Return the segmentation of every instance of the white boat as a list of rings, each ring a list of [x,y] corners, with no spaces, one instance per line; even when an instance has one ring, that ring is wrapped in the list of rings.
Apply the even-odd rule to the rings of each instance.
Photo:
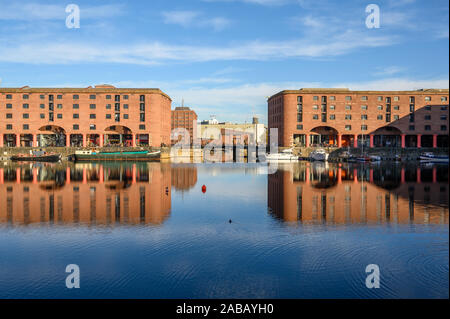
[[[310,159],[317,161],[327,161],[328,159],[329,154],[323,149],[318,149],[313,151],[312,151],[309,156]]]
[[[265,160],[268,161],[298,161],[299,159],[299,157],[293,154],[293,150],[291,149],[286,149],[278,153],[273,153],[265,154]]]
[[[447,163],[449,162],[449,158],[448,155],[436,155],[432,153],[428,152],[420,155],[420,161],[424,162],[443,163]]]

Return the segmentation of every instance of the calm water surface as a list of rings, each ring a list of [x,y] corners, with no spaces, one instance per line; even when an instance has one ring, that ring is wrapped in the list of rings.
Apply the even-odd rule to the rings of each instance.
[[[422,166],[418,164],[342,165],[303,163],[283,165],[271,175],[264,164],[167,164],[161,163],[89,164],[7,164],[0,166],[0,298],[278,298],[449,298],[448,166]],[[67,264],[78,264],[81,271],[81,289],[67,289],[65,285]],[[381,289],[368,289],[365,285],[367,264],[378,264],[381,274]]]

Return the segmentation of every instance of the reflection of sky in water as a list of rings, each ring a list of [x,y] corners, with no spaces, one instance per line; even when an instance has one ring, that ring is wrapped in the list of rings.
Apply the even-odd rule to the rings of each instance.
[[[81,195],[83,201],[91,201],[92,184],[96,187],[97,221],[81,220],[80,224],[58,223],[56,209],[54,223],[8,223],[3,216],[0,226],[0,297],[89,297],[197,298],[206,297],[288,297],[310,298],[331,297],[355,298],[388,297],[411,298],[415,297],[448,298],[448,207],[443,220],[431,218],[429,224],[423,222],[423,215],[416,214],[417,220],[402,221],[402,212],[398,212],[398,222],[394,222],[393,199],[390,209],[390,220],[386,220],[385,203],[381,204],[382,222],[365,223],[350,221],[350,223],[299,221],[287,221],[273,213],[268,213],[268,176],[257,174],[243,165],[224,167],[219,165],[177,166],[164,170],[157,166],[141,171],[150,175],[154,189],[148,203],[170,211],[160,222],[128,223],[122,219],[118,222],[100,222],[102,214],[100,183],[87,181],[86,196]],[[81,268],[81,290],[69,290],[65,288],[65,265],[76,262]],[[292,175],[305,176],[294,167],[284,167],[282,175],[272,176],[286,181],[282,194],[288,196],[292,185],[296,201],[298,183],[306,188],[305,181],[294,182]],[[379,264],[381,272],[381,290],[370,290],[365,287],[365,266],[372,263]],[[143,185],[130,174],[130,188],[115,191],[128,194],[129,202],[138,201],[142,192],[133,197],[133,191]],[[397,190],[399,200],[409,209],[408,188]],[[165,194],[166,182],[177,185],[186,190]],[[381,192],[383,202],[387,191],[374,183],[368,191]],[[277,198],[284,210],[289,209],[291,197]],[[18,184],[5,181],[0,186],[0,196],[8,196],[5,187]],[[342,186],[361,186],[362,182],[346,181],[341,171]],[[420,200],[425,183],[416,184],[415,193]],[[70,189],[76,185],[83,193],[83,181],[78,182],[71,180]],[[195,168],[195,179],[188,181],[193,176],[186,171]],[[32,192],[32,183],[21,182],[20,188],[28,184]],[[423,207],[416,203],[413,209],[422,211]],[[207,185],[207,192],[202,194],[201,185]],[[341,186],[326,189],[331,192]],[[437,206],[429,203],[430,210]],[[59,204],[55,195],[55,208]],[[327,217],[331,214],[327,205]]]

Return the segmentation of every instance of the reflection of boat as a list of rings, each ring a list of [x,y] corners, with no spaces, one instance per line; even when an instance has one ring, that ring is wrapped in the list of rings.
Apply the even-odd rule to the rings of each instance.
[[[381,157],[379,156],[373,155],[369,155],[371,156],[364,156],[358,157],[357,156],[356,161],[361,162],[376,162],[381,161]]]
[[[323,149],[319,149],[312,151],[309,156],[310,159],[317,161],[326,161],[328,160],[328,156],[329,154]]]
[[[294,155],[292,149],[286,149],[278,153],[270,153],[265,155],[265,160],[268,161],[298,161],[298,156]]]
[[[447,163],[449,162],[449,158],[448,155],[436,155],[432,153],[428,152],[427,152],[420,155],[420,161],[427,162],[436,162]]]
[[[13,161],[27,161],[46,162],[57,162],[61,160],[61,155],[59,154],[42,154],[40,155],[23,155],[11,156],[10,160]]]
[[[111,160],[116,161],[151,161],[160,160],[160,151],[151,152],[145,151],[135,151],[113,152],[97,152],[89,150],[87,151],[75,151],[75,161],[107,161]]]

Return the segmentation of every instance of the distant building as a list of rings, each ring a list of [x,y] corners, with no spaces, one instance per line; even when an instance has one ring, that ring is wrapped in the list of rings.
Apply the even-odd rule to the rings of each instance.
[[[180,107],[176,107],[171,113],[171,129],[173,130],[177,128],[184,128],[189,132],[190,136],[190,142],[197,138],[197,121],[198,117],[196,113],[188,107],[182,106]],[[176,143],[176,141],[172,139],[172,143]]]
[[[216,119],[213,123],[215,124],[210,123],[210,121],[202,121],[199,127],[200,136],[204,143],[213,140],[222,140],[222,142],[228,141],[224,137],[227,133],[232,131],[235,136],[234,141],[236,141],[236,136],[238,136],[238,140],[245,140],[245,143],[262,144],[266,144],[266,128],[264,124],[260,123],[257,118],[253,118],[252,123],[235,123],[223,122],[219,123]]]
[[[448,89],[426,89],[411,91],[352,91],[348,89],[320,89],[313,88],[307,89],[281,91],[268,99],[268,128],[278,128],[278,146],[288,146],[297,145],[306,147],[318,145],[322,146],[351,147],[413,147],[448,147]]]

